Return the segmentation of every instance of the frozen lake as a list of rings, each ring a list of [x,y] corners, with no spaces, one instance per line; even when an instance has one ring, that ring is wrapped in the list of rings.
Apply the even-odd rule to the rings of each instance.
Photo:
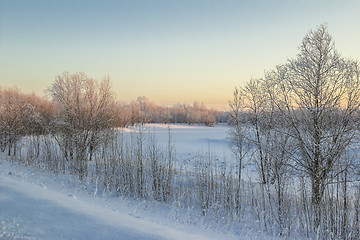
[[[219,124],[213,127],[209,127],[200,125],[172,124],[146,124],[143,129],[145,142],[149,140],[154,135],[157,143],[165,152],[168,149],[169,129],[171,134],[171,141],[176,153],[176,160],[175,167],[178,168],[183,167],[188,168],[192,168],[196,165],[196,161],[205,161],[207,164],[209,160],[209,151],[211,156],[211,165],[214,166],[221,167],[226,166],[227,169],[232,168],[237,168],[237,163],[229,147],[230,141],[228,133],[229,131],[229,125],[225,124]],[[255,165],[246,159],[243,163],[244,170],[243,175],[244,179],[249,178],[255,179],[258,177]],[[124,130],[125,134],[128,134],[139,131],[135,126],[134,128],[128,128]]]
[[[188,158],[188,156],[208,154],[209,153],[214,154],[219,158],[227,158],[232,157],[229,147],[230,141],[228,137],[229,126],[226,124],[219,124],[213,127],[197,125],[192,126],[184,124],[148,124],[144,126],[145,140],[148,140],[150,136],[155,136],[157,144],[165,149],[168,147],[169,135],[169,129],[171,136],[171,142],[175,149],[178,158]],[[138,131],[138,128],[131,128],[124,131],[129,132],[134,132]]]
[[[144,127],[144,133],[145,141],[149,141],[152,136],[155,136],[156,142],[163,150],[167,150],[169,138],[169,130],[170,128],[171,142],[175,150],[176,156],[175,168],[183,167],[190,168],[194,167],[197,161],[209,161],[209,152],[211,156],[211,166],[223,167],[225,164],[227,168],[237,168],[237,163],[235,160],[231,150],[229,147],[230,143],[229,134],[230,127],[226,124],[218,124],[213,127],[209,127],[200,125],[174,124],[146,124]],[[258,176],[256,166],[252,162],[245,158],[243,165],[244,169],[243,176],[244,179],[257,179]],[[138,131],[138,128],[128,128],[124,132],[129,133]]]

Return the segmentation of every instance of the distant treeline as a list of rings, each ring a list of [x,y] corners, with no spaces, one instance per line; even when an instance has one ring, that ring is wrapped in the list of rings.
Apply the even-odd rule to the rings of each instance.
[[[23,136],[30,135],[38,136],[46,134],[51,131],[51,122],[53,121],[56,107],[48,99],[40,97],[34,94],[28,94],[22,93],[18,88],[4,89],[0,87],[0,145],[1,151],[5,151],[5,148],[8,147],[8,154],[11,155],[11,149],[15,154],[16,150],[16,144]]]
[[[145,97],[138,97],[137,100],[127,103],[116,102],[111,90],[108,80],[100,83],[88,77],[82,73],[71,74],[65,73],[55,81],[52,87],[47,90],[51,98],[41,97],[34,93],[30,94],[23,93],[17,88],[2,88],[0,85],[0,147],[3,152],[7,146],[10,156],[10,151],[16,152],[16,144],[22,137],[27,135],[38,136],[49,134],[56,134],[66,129],[66,132],[73,134],[75,129],[78,131],[91,130],[91,132],[120,127],[132,126],[136,124],[157,123],[172,123],[203,124],[207,126],[212,126],[218,123],[224,123],[228,121],[229,113],[211,108],[208,108],[205,104],[195,101],[193,105],[180,104],[169,106],[157,105],[152,101]]]
[[[204,103],[200,103],[196,101],[192,105],[186,104],[178,104],[171,106],[158,105],[144,96],[142,96],[137,98],[137,100],[130,103],[118,103],[118,110],[119,110],[117,126],[124,127],[138,123],[184,123],[192,125],[193,124],[203,124],[207,126],[212,126],[218,123],[225,123],[228,121],[229,113],[211,108],[208,108]]]

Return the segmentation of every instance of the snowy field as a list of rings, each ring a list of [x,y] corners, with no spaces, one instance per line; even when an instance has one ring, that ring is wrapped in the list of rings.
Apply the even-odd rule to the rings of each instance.
[[[55,176],[50,173],[28,167],[17,166],[2,160],[0,166],[0,239],[104,239],[213,239],[237,239],[233,236],[195,226],[179,224],[171,220],[171,216],[168,215],[167,206],[156,206],[146,202],[126,199],[119,199],[109,198],[105,195],[96,198],[89,196],[86,190],[80,185],[74,185],[74,180],[69,176],[61,175]]]
[[[220,124],[213,127],[209,127],[198,125],[192,126],[185,124],[148,124],[144,126],[143,130],[145,141],[155,135],[156,143],[165,149],[167,148],[169,141],[169,129],[170,131],[170,140],[173,147],[175,148],[178,164],[190,164],[197,155],[208,155],[208,153],[214,154],[223,161],[231,155],[231,152],[228,146],[229,146],[230,141],[228,137],[229,126],[225,124]],[[125,133],[138,132],[138,128],[134,127],[135,128],[129,128],[124,130]]]
[[[179,223],[174,216],[174,207],[164,203],[150,202],[125,198],[116,198],[107,196],[105,192],[96,196],[89,194],[89,190],[73,176],[57,174],[31,167],[26,167],[11,163],[5,159],[5,155],[0,155],[0,239],[240,239],[268,239],[260,233],[253,232],[251,228],[243,232],[234,231],[227,234],[222,225],[212,228],[202,225],[200,220],[194,225]],[[216,156],[217,164],[223,164],[232,158],[227,135],[228,125],[219,125],[213,128],[201,126],[149,124],[145,126],[144,137],[155,136],[158,145],[167,148],[169,140],[169,126],[171,135],[171,142],[176,152],[176,167],[183,166],[191,168],[193,160],[199,156],[211,154]],[[125,134],[136,131],[136,129],[126,129]]]
[[[237,168],[237,163],[230,148],[230,141],[229,134],[230,127],[226,124],[218,124],[213,127],[209,127],[201,125],[175,124],[146,124],[142,130],[144,134],[145,143],[155,135],[156,143],[166,151],[169,143],[169,129],[170,131],[170,139],[171,143],[174,148],[176,156],[175,168],[183,168],[192,169],[198,160],[203,160],[207,162],[210,158],[212,160],[211,165],[218,168],[225,166],[228,168]],[[242,176],[244,180],[256,180],[258,176],[255,165],[246,159],[243,162],[243,167],[246,168]],[[138,133],[140,128],[131,128],[123,129],[124,134]]]

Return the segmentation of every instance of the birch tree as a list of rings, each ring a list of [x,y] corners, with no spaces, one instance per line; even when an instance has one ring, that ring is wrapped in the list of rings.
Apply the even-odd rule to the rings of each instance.
[[[280,66],[275,70],[267,74],[267,81],[274,82],[276,91],[273,95],[273,101],[285,118],[290,131],[289,135],[295,143],[297,148],[296,154],[292,155],[295,167],[305,173],[311,181],[312,201],[314,212],[314,225],[316,229],[321,222],[321,205],[326,185],[343,170],[335,167],[342,157],[345,151],[352,143],[354,136],[357,132],[355,119],[356,113],[359,108],[360,93],[359,66],[356,61],[344,58],[335,50],[333,41],[325,25],[321,25],[314,31],[310,31],[303,40],[299,48],[300,52],[296,58],[288,60],[287,64]]]
[[[48,89],[53,101],[57,107],[57,121],[55,125],[58,131],[56,136],[60,145],[64,152],[66,158],[72,162],[74,170],[79,174],[81,179],[87,174],[87,160],[91,160],[93,153],[107,135],[106,131],[112,128],[114,121],[114,116],[113,112],[114,106],[114,97],[111,90],[109,78],[105,78],[99,83],[95,80],[82,73],[69,74],[67,71],[61,75],[57,76],[52,86]]]

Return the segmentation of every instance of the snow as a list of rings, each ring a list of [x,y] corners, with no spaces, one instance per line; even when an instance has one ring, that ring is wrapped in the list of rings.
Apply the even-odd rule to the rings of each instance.
[[[228,147],[230,142],[228,135],[229,127],[225,124],[220,124],[214,127],[210,127],[199,125],[175,124],[147,124],[142,129],[145,139],[145,140],[155,136],[157,144],[165,149],[168,147],[169,139],[169,129],[171,137],[170,136],[171,145],[175,147],[177,161],[177,166],[187,166],[192,167],[195,159],[203,156],[207,157],[209,153],[213,154],[217,159],[218,161],[223,163],[227,157],[231,156],[231,152]],[[134,132],[139,132],[138,128],[134,127],[134,128],[123,129],[125,135]]]
[[[65,239],[73,238],[80,239],[97,239],[101,238],[112,239],[178,239],[195,236],[188,234],[157,224],[149,222],[118,212],[99,206],[68,196],[57,193],[38,186],[12,179],[8,177],[2,176],[0,178],[1,182],[0,186],[1,192],[1,206],[2,218],[2,222],[12,222],[16,221],[17,226],[21,226],[23,230],[34,238],[42,238]],[[200,236],[196,236],[198,239],[207,239]],[[15,220],[12,217],[17,216]]]
[[[108,197],[106,192],[100,192],[94,195],[86,185],[79,182],[75,176],[58,174],[53,173],[30,166],[25,167],[5,160],[5,156],[0,154],[0,239],[155,239],[240,239],[268,239],[261,233],[256,231],[252,232],[252,227],[237,231],[227,232],[226,228],[214,223],[210,229],[207,225],[202,226],[201,220],[194,224],[185,224],[176,217],[172,216],[177,210],[170,204],[125,198]],[[181,124],[172,125],[150,124],[144,127],[145,138],[150,137],[154,133],[158,145],[166,149],[168,145],[169,127],[171,135],[171,142],[176,152],[176,167],[183,166],[190,168],[193,166],[195,159],[202,155],[214,154],[216,163],[220,165],[232,159],[227,133],[229,129],[227,125],[218,125],[214,127],[192,126]],[[122,132],[129,134],[139,129],[133,128]],[[188,216],[182,216],[185,220]]]
[[[234,159],[230,146],[229,132],[230,128],[228,124],[218,124],[213,127],[203,126],[205,125],[171,124],[155,124],[153,123],[144,125],[142,130],[146,141],[147,140],[154,136],[158,145],[163,147],[166,151],[169,141],[169,129],[171,136],[170,141],[175,150],[176,158],[175,167],[191,169],[195,166],[197,160],[202,159],[209,159],[209,153],[214,161],[211,166],[223,167],[225,164],[228,169],[233,168],[238,164]],[[258,175],[254,164],[249,162],[244,159],[243,166],[248,168],[243,173],[243,180],[258,179]],[[126,135],[138,132],[140,128],[136,127],[122,129],[120,130]]]
[[[51,189],[43,184],[37,184],[15,175],[11,172],[5,172],[3,167],[8,164],[2,164],[2,171],[0,177],[0,239],[175,239],[229,239],[230,236],[215,233],[215,238],[207,231],[184,226],[168,225],[157,223],[144,217],[132,215],[134,209],[124,209],[123,207],[110,204],[104,199],[96,199],[84,196],[78,197],[72,194],[65,194],[58,190]]]
[[[230,141],[228,137],[229,126],[225,124],[219,124],[214,127],[210,127],[198,125],[174,124],[146,124],[143,130],[145,135],[150,136],[154,133],[157,141],[160,146],[167,146],[169,138],[169,130],[170,128],[171,142],[176,148],[176,153],[181,155],[189,153],[206,152],[210,151],[215,153],[221,157],[227,156],[230,152],[228,148]],[[139,130],[135,126],[134,128],[122,129],[126,132],[135,132]]]

